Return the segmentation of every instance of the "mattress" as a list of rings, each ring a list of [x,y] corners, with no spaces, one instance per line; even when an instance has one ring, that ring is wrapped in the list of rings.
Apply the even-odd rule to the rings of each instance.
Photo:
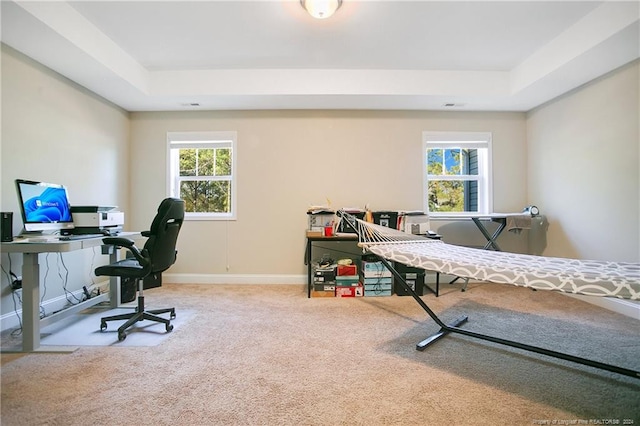
[[[360,243],[367,250],[388,260],[396,261],[409,266],[480,281],[514,285],[542,290],[549,290],[593,296],[600,296],[634,300],[640,300],[640,264],[636,263],[584,260],[541,256],[486,250],[453,245],[437,240],[422,239],[413,241],[365,242]]]

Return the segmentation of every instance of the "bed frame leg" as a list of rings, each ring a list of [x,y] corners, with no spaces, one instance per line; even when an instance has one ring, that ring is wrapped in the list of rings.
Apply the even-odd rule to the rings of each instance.
[[[428,346],[437,341],[441,338],[448,334],[452,330],[441,328],[440,331],[434,334],[420,342],[416,345],[416,349],[420,351],[424,351]],[[468,316],[464,316],[456,320],[448,326],[451,327],[457,327],[463,324],[468,321]]]
[[[444,324],[437,315],[433,312],[413,289],[408,285],[404,279],[390,263],[385,258],[378,256],[381,262],[390,270],[393,275],[432,319],[441,328],[439,332],[420,342],[417,346],[417,350],[423,350],[428,346],[450,333],[454,333],[523,350],[573,362],[613,372],[635,378],[640,380],[640,371],[633,370],[612,365],[543,348],[470,331],[457,327],[464,323],[469,319],[465,316],[457,320],[451,325]]]

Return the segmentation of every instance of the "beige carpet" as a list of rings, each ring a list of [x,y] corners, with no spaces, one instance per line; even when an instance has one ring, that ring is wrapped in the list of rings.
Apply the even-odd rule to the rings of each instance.
[[[595,424],[640,424],[640,380],[597,369],[458,336],[448,336],[423,352],[415,351],[415,344],[438,329],[411,297],[340,299],[308,299],[302,286],[166,285],[146,292],[148,306],[176,305],[177,313],[189,312],[192,317],[157,346],[85,346],[70,354],[2,355],[1,425],[438,425],[442,424],[473,425]],[[470,318],[465,328],[640,370],[640,322],[556,293],[528,290],[505,285],[471,284],[465,294],[448,286],[439,299],[431,295],[422,297],[447,322],[467,313]],[[134,332],[126,340],[136,339]]]

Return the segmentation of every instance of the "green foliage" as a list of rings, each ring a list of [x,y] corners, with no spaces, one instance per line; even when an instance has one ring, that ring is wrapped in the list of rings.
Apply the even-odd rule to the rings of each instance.
[[[430,181],[428,187],[428,195],[429,211],[434,212],[460,212],[464,211],[464,185],[463,181]]]
[[[231,192],[232,154],[230,148],[185,148],[180,150],[179,160],[180,176],[185,177],[193,176],[194,180],[181,180],[180,185],[180,196],[185,202],[186,212],[200,212],[229,213],[231,206]]]
[[[226,213],[230,212],[231,200],[231,183],[228,181],[199,181],[182,181],[180,187],[180,193],[182,198],[185,202],[185,210],[188,212],[202,212]]]
[[[429,211],[434,212],[461,212],[465,210],[465,197],[464,182],[461,180],[442,180],[430,179],[428,185],[428,197]],[[464,158],[467,156],[462,153],[466,150],[456,149],[447,149],[435,148],[427,150],[427,173],[432,176],[460,175],[464,168]]]

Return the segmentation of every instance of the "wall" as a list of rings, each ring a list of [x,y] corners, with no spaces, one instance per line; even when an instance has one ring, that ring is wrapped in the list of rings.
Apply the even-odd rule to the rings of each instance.
[[[147,229],[160,200],[166,196],[166,131],[233,130],[238,131],[238,221],[226,222],[186,222],[179,241],[178,263],[167,274],[171,279],[195,282],[299,282],[304,273],[303,256],[307,206],[331,201],[333,207],[370,205],[373,210],[422,208],[421,139],[423,131],[486,131],[493,132],[494,210],[515,212],[531,202],[539,206],[550,222],[544,255],[637,261],[640,257],[638,149],[638,61],[530,113],[471,113],[395,111],[262,111],[127,113],[9,48],[2,45],[2,107],[1,210],[19,213],[13,179],[27,178],[67,184],[74,204],[116,204],[126,212],[127,230]],[[74,291],[93,279],[92,270],[104,260],[90,252],[62,255],[70,274],[69,288]],[[434,221],[435,229],[444,228],[449,242],[476,245],[484,241],[470,222],[451,225]],[[50,258],[46,301],[64,299],[58,274],[57,257]],[[6,275],[3,271],[1,293],[3,328],[14,309]],[[527,251],[527,236],[506,234],[503,246],[514,251]],[[12,254],[11,270],[20,271],[20,259]],[[8,272],[8,254],[2,254],[2,267]],[[16,217],[13,233],[19,232],[22,223]]]
[[[528,198],[535,201],[548,218],[549,225],[545,255],[589,259],[640,262],[640,174],[639,170],[640,148],[640,98],[639,94],[640,62],[636,61],[532,111],[527,114],[528,177],[529,185]]]
[[[14,180],[20,178],[59,183],[68,186],[71,204],[82,205],[106,204],[120,206],[125,212],[129,210],[129,119],[127,113],[12,49],[2,44],[2,68],[1,189],[1,210],[14,212],[14,235],[20,234],[22,226]],[[92,270],[107,259],[98,253],[89,251],[64,253],[61,258],[53,254],[40,256],[40,264],[49,266],[46,282],[45,310],[50,313],[54,306],[51,301],[66,302],[59,274],[65,275],[64,265],[69,270],[68,287],[72,292],[93,281]],[[3,328],[6,321],[15,322],[14,306],[7,275],[9,268],[17,275],[21,275],[21,255],[2,253],[1,307]],[[41,272],[43,278],[48,269],[42,265]]]
[[[426,130],[441,131],[488,131],[493,133],[494,207],[496,211],[520,211],[527,203],[525,118],[523,113],[473,113],[386,111],[230,111],[226,112],[152,112],[131,114],[132,165],[132,171],[132,226],[142,228],[148,225],[159,202],[166,194],[166,133],[173,131],[238,131],[238,220],[229,222],[193,221],[185,223],[179,239],[177,264],[168,272],[188,282],[227,282],[241,275],[249,281],[299,282],[305,271],[303,260],[307,219],[305,212],[310,205],[331,202],[332,207],[362,207],[368,204],[373,210],[400,209],[414,210],[422,208],[422,132]],[[469,237],[485,241],[470,221],[461,225],[466,231],[457,234],[448,230],[446,235],[459,241],[473,243]],[[518,251],[526,251],[526,237],[507,235]]]

